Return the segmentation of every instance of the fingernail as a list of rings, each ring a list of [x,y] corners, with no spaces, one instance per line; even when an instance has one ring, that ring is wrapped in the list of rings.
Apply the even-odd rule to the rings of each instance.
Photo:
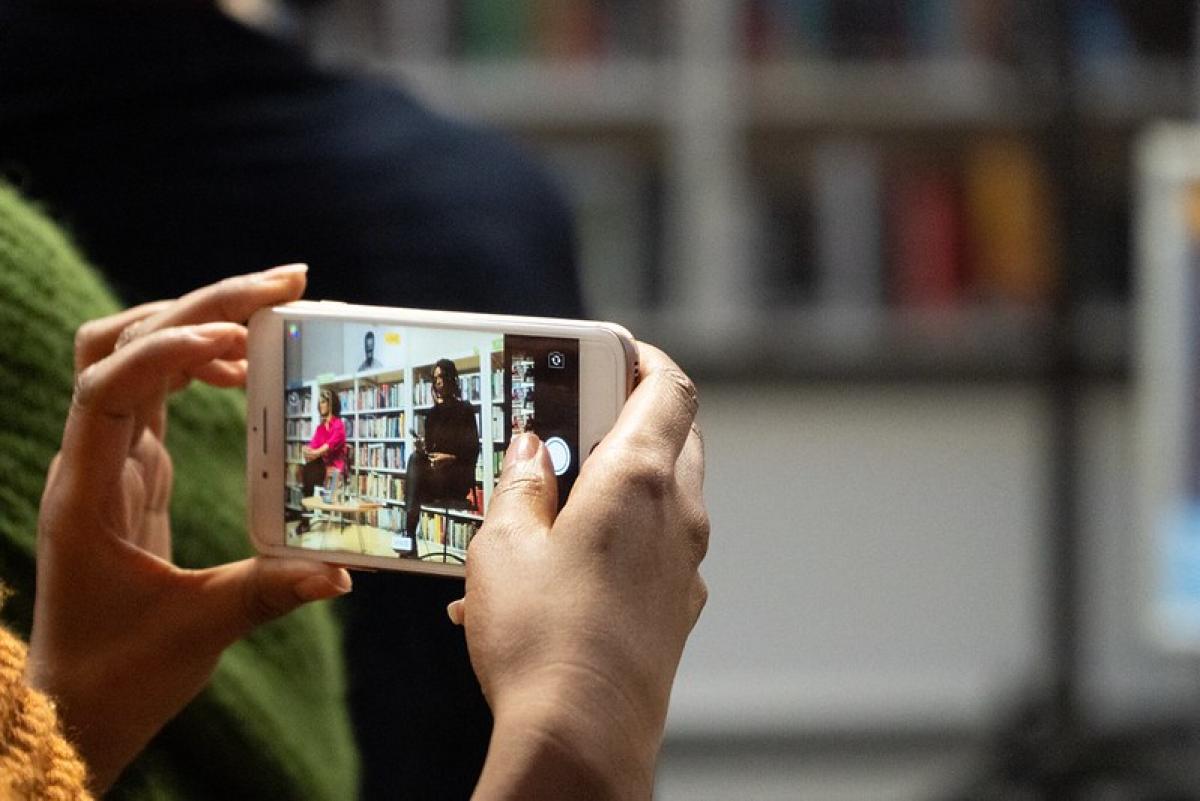
[[[259,274],[259,280],[268,281],[290,276],[306,274],[308,270],[308,265],[303,263],[294,263],[292,264],[282,265],[264,271]]]
[[[352,584],[348,572],[343,569],[338,571],[333,578],[323,575],[310,576],[297,583],[294,587],[297,596],[306,601],[313,601],[331,598],[346,594],[351,590]]]
[[[536,455],[540,446],[540,441],[536,435],[525,432],[514,437],[505,455],[504,466],[510,466],[522,461],[528,461]]]
[[[446,610],[449,618],[455,626],[461,626],[463,622],[463,601],[460,599],[452,602],[447,606]]]

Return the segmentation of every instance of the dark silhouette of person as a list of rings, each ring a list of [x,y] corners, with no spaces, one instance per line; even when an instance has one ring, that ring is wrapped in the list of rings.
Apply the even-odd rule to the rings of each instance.
[[[0,172],[70,228],[76,241],[129,303],[176,296],[229,275],[299,260],[311,264],[307,297],[394,306],[566,317],[584,317],[570,210],[557,184],[527,150],[494,130],[435,114],[395,80],[321,68],[297,45],[249,29],[223,15],[213,2],[0,0]],[[350,701],[362,759],[362,799],[468,799],[475,788],[491,734],[491,716],[471,668],[462,632],[447,623],[444,608],[463,593],[463,581],[412,574],[363,573],[343,601]],[[421,693],[395,692],[398,664]],[[403,626],[382,610],[405,610]]]
[[[434,406],[427,415],[424,440],[418,439],[417,446],[408,461],[406,473],[406,532],[411,541],[409,556],[419,557],[416,536],[422,504],[435,501],[462,502],[474,485],[476,463],[480,450],[479,433],[473,406],[461,399],[461,389],[456,365],[450,359],[439,359],[434,368],[432,386]]]

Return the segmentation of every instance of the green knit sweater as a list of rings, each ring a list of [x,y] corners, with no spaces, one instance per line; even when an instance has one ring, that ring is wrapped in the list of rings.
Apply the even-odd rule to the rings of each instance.
[[[225,653],[209,687],[162,731],[122,778],[111,797],[136,799],[221,798],[301,799],[347,799],[355,796],[358,765],[347,712],[339,627],[328,605],[317,603],[263,628]],[[0,579],[16,592],[2,611],[7,624],[28,636],[34,588],[34,549],[37,508],[49,462],[58,448],[72,388],[73,333],[82,321],[116,310],[114,298],[54,224],[22,201],[12,189],[0,184],[0,398],[4,398],[6,423],[0,428]],[[168,445],[177,471],[172,512],[175,558],[180,565],[199,567],[242,558],[250,553],[245,528],[243,397],[236,393],[195,385],[172,401]]]

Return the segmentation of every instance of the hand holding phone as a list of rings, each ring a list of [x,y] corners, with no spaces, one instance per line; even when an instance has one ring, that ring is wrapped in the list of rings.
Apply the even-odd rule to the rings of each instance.
[[[623,766],[620,770],[582,772],[589,780],[621,786],[576,787],[577,794],[600,797],[649,797],[673,678],[685,642],[708,596],[697,568],[706,551],[709,529],[702,494],[704,463],[702,442],[693,425],[697,399],[692,384],[663,353],[640,345],[643,377],[616,424],[587,463],[569,500],[559,513],[550,450],[531,435],[514,438],[488,520],[474,542],[467,569],[466,598],[451,605],[451,616],[464,624],[472,664],[497,721],[478,793],[484,796],[537,796],[535,782],[549,770],[547,760],[566,760],[564,774],[585,765]],[[556,748],[538,750],[544,742],[555,742]]]
[[[299,298],[305,283],[303,268],[293,267],[229,279],[173,301],[142,306],[83,325],[75,340],[76,387],[59,453],[50,468],[39,514],[35,609],[28,664],[28,681],[57,700],[62,722],[90,769],[90,788],[99,796],[147,741],[206,684],[223,650],[254,627],[305,602],[348,591],[350,577],[340,568],[301,560],[251,559],[202,570],[185,570],[172,564],[170,517],[173,463],[163,441],[167,397],[195,377],[218,387],[237,386],[244,380],[246,332],[240,322],[259,307]]]

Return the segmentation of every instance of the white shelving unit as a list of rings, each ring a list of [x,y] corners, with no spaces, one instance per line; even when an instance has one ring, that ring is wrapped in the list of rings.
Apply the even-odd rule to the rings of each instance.
[[[328,58],[353,63],[399,82],[445,113],[499,126],[543,146],[567,151],[556,163],[570,162],[571,152],[603,149],[632,156],[628,170],[591,170],[633,180],[652,170],[659,180],[656,243],[584,250],[583,268],[614,280],[583,276],[591,313],[626,323],[641,336],[665,345],[695,371],[723,373],[779,341],[780,329],[795,334],[782,360],[795,374],[873,375],[877,364],[894,373],[944,364],[950,377],[976,371],[985,376],[1038,374],[1040,353],[1050,350],[1057,335],[1043,308],[1016,310],[1004,301],[966,296],[955,309],[907,309],[883,301],[849,309],[815,302],[779,305],[763,263],[762,190],[755,182],[765,154],[794,151],[803,160],[820,141],[863,140],[883,151],[886,183],[892,156],[933,137],[950,150],[981,134],[1018,139],[1038,148],[1037,138],[1054,117],[1053,94],[1046,92],[1040,67],[967,47],[889,60],[832,58],[815,53],[751,58],[746,51],[746,0],[660,0],[656,48],[570,61],[533,54],[478,60],[458,54],[451,11],[415,0],[335,0],[309,25],[315,49]],[[1096,129],[1123,129],[1143,118],[1190,108],[1190,65],[1170,60],[1096,56],[1078,64],[1078,105]],[[1100,371],[1117,371],[1125,358],[1123,314],[1110,311],[1122,298],[1102,298],[1100,320],[1122,326],[1117,347],[1087,348]],[[640,208],[621,225],[607,226],[626,238],[652,238],[636,223]],[[591,175],[575,182],[578,193],[606,192]],[[636,192],[619,192],[600,203],[628,203]],[[1077,328],[1096,330],[1098,321],[1081,320]]]

